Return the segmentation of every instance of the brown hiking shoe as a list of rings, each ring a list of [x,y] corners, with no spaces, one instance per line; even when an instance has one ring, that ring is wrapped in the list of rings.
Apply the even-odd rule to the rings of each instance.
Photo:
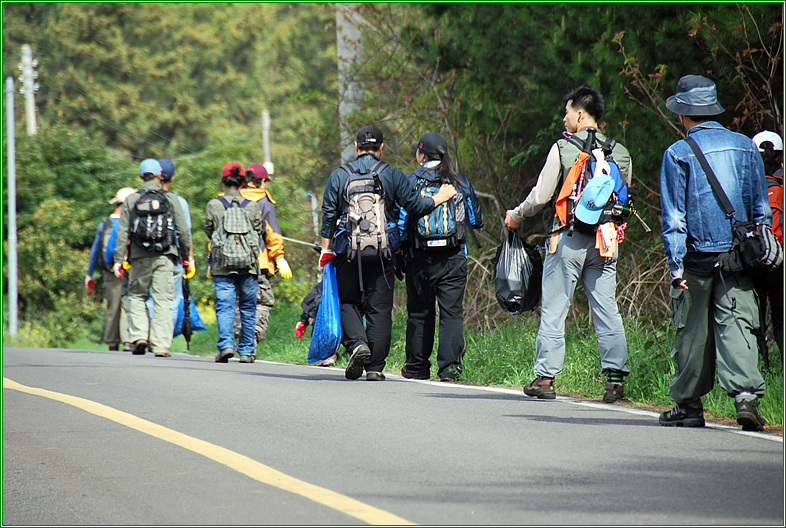
[[[618,383],[607,381],[605,384],[605,392],[603,396],[603,403],[613,403],[624,398],[624,387],[622,383]]]
[[[541,399],[556,399],[555,382],[553,378],[549,379],[538,376],[535,380],[524,386],[523,390],[525,394]]]

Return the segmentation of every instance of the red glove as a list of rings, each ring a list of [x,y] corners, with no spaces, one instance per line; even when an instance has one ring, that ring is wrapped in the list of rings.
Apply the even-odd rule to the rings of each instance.
[[[321,254],[319,265],[320,269],[323,269],[325,265],[327,262],[331,262],[333,259],[333,255],[332,251],[328,250],[327,251],[323,250]]]
[[[300,339],[304,337],[307,326],[306,324],[305,324],[301,321],[299,321],[296,326],[295,332],[295,336]]]

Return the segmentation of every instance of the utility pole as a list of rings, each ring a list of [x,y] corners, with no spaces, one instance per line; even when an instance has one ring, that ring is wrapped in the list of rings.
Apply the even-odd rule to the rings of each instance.
[[[263,165],[269,175],[274,175],[274,165],[271,158],[269,135],[271,122],[269,111],[265,109],[262,113],[263,144],[264,156],[264,161]]]
[[[8,240],[9,244],[8,265],[9,326],[10,335],[16,337],[18,333],[18,318],[17,314],[18,298],[17,245],[16,206],[16,192],[15,171],[16,167],[15,154],[14,102],[14,78],[9,76],[6,80],[6,87],[5,92],[6,98],[7,136],[8,188]]]
[[[351,162],[355,157],[355,151],[353,143],[353,131],[350,131],[347,116],[353,112],[362,108],[364,94],[363,85],[358,79],[358,65],[361,61],[362,55],[362,45],[359,27],[361,21],[357,14],[357,7],[361,4],[353,3],[341,3],[336,5],[337,47],[337,57],[339,89],[339,117],[342,151],[342,163]]]
[[[23,87],[20,91],[25,97],[25,110],[27,125],[27,134],[30,136],[37,134],[36,117],[35,94],[38,90],[38,85],[35,81],[38,77],[38,73],[33,70],[38,66],[38,61],[33,59],[33,53],[31,47],[25,43],[22,48],[22,62],[21,67],[23,74],[22,79],[23,83]]]

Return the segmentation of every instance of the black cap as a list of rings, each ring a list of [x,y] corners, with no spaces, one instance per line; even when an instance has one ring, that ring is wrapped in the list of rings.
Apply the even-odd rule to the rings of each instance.
[[[375,126],[371,125],[368,125],[361,128],[357,133],[357,143],[359,148],[376,147],[374,150],[379,150],[379,148],[383,142],[384,138],[381,130]]]
[[[443,135],[437,132],[430,132],[423,135],[417,145],[418,149],[428,155],[435,155],[447,152],[448,145],[447,140]],[[443,147],[444,149],[442,153],[439,152],[439,147]]]

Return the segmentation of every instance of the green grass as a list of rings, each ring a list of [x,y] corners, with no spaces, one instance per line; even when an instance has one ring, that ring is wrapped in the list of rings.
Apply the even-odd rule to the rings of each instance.
[[[487,332],[466,331],[467,351],[464,361],[463,383],[520,388],[534,377],[532,369],[535,357],[535,341],[539,320],[535,313],[514,317],[506,316],[497,329]],[[670,352],[674,331],[667,323],[657,330],[647,330],[634,320],[625,320],[628,344],[630,376],[625,381],[625,398],[628,404],[664,411],[674,405],[668,394],[668,386],[674,370]],[[589,318],[568,318],[566,334],[566,355],[563,373],[557,378],[558,393],[600,400],[604,391],[596,339]],[[294,337],[294,328],[300,317],[300,305],[280,302],[273,309],[266,339],[258,347],[257,355],[259,359],[295,364],[307,364],[310,328],[302,340]],[[778,349],[771,351],[772,372],[763,372],[767,385],[767,392],[761,403],[762,416],[771,424],[783,426],[783,368]],[[190,345],[190,354],[213,357],[216,353],[217,330],[211,306],[200,306],[199,311],[209,330],[194,333]],[[398,373],[404,362],[406,310],[399,310],[394,316],[392,345],[385,370]],[[708,416],[731,419],[735,417],[733,401],[716,385],[712,392],[704,397],[705,412]],[[36,343],[44,331],[26,322],[20,325],[20,338],[5,346],[43,346]],[[105,345],[82,338],[65,347],[87,349],[108,349]],[[186,352],[186,340],[181,335],[173,341],[172,352]],[[344,367],[346,363],[340,352],[337,367]],[[437,378],[437,368],[432,364],[432,377]]]

